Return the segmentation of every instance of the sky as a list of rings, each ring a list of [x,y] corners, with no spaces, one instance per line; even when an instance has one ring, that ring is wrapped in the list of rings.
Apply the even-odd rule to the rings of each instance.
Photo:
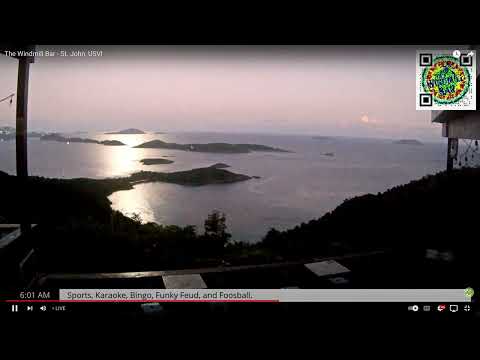
[[[133,127],[149,131],[201,131],[294,134],[391,138],[411,138],[436,141],[441,139],[441,126],[431,123],[430,111],[415,111],[415,46],[382,46],[252,47],[237,47],[97,46],[57,46],[38,46],[37,50],[65,51],[102,50],[102,57],[37,57],[30,70],[29,107],[29,130],[58,131],[106,131]],[[0,99],[16,91],[17,60],[0,55]],[[15,107],[0,102],[0,126],[13,125],[15,121]]]

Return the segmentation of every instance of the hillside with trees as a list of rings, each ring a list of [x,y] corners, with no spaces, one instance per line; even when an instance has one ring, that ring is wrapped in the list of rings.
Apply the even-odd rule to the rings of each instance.
[[[131,218],[112,210],[107,196],[114,189],[129,188],[129,181],[80,179],[64,180],[32,177],[23,184],[15,177],[0,172],[0,185],[3,190],[0,205],[0,221],[14,223],[26,217],[33,223],[39,224],[32,233],[42,269],[46,271],[125,271],[175,269],[232,264],[260,263],[321,257],[380,249],[394,250],[406,268],[413,257],[424,258],[428,249],[447,251],[464,266],[473,266],[479,247],[477,238],[472,235],[478,227],[478,201],[480,197],[480,168],[464,168],[451,173],[441,172],[391,189],[383,193],[365,195],[346,200],[339,206],[323,216],[285,231],[271,229],[260,243],[252,244],[238,242],[228,233],[225,214],[213,211],[206,219],[203,230],[190,226],[163,225],[142,222],[138,215]]]

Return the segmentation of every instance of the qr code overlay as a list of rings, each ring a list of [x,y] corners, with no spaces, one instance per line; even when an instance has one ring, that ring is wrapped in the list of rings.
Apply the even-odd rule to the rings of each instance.
[[[416,57],[416,110],[476,110],[476,50],[417,50]]]

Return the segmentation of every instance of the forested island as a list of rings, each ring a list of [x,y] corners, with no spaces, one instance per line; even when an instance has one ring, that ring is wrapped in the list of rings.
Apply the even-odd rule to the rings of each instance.
[[[122,134],[145,134],[145,132],[141,130],[133,128],[127,128],[129,129],[124,129],[119,131],[111,132],[106,132],[105,134],[109,135]]]
[[[109,146],[122,146],[126,145],[122,142],[117,140],[105,140],[101,141],[93,139],[86,138],[72,137],[65,137],[57,133],[50,134],[44,135],[40,137],[40,141],[51,141],[67,143],[88,143],[99,144]]]
[[[165,164],[170,164],[174,162],[175,161],[164,159],[168,156],[164,156],[164,158],[150,158],[138,160],[143,164],[146,165]],[[230,167],[230,165],[223,163],[217,163],[212,165],[211,164],[210,168],[215,168],[219,169],[228,168]]]
[[[312,139],[319,140],[330,140],[333,138],[329,136],[313,136]]]
[[[423,145],[423,143],[417,140],[413,139],[400,139],[402,140],[397,140],[393,142],[394,144],[409,145]]]
[[[230,166],[230,165],[223,163],[217,163],[213,165],[211,165],[211,167],[220,169],[225,168],[229,168]]]
[[[165,182],[183,185],[198,186],[203,185],[232,183],[251,179],[252,177],[246,175],[234,173],[214,166],[201,168],[184,171],[170,172],[167,173],[159,172],[141,171],[133,174],[126,178],[131,184],[150,182]]]
[[[174,161],[162,158],[147,158],[149,159],[144,159],[138,160],[144,165],[148,165],[165,164],[170,164],[174,162]]]
[[[164,182],[190,186],[196,186],[216,184],[225,184],[248,180],[254,178],[246,175],[239,174],[226,170],[217,167],[218,163],[208,167],[192,169],[184,171],[168,172],[160,172],[144,171],[136,172],[126,177],[99,179],[82,178],[66,179],[55,179],[39,177],[30,177],[29,181],[36,183],[49,184],[70,185],[74,187],[91,187],[93,192],[98,192],[106,196],[111,194],[116,191],[132,189],[134,185],[141,183],[154,182]],[[0,171],[0,179],[4,181],[13,181],[17,178]]]
[[[253,151],[276,152],[290,152],[290,151],[263,145],[251,144],[240,144],[218,143],[192,144],[184,144],[170,143],[159,140],[152,140],[136,146],[134,148],[152,148],[167,149],[188,151],[197,152],[227,153],[249,153]]]

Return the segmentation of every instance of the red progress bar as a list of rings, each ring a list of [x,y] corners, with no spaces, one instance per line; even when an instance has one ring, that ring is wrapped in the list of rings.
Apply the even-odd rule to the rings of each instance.
[[[171,303],[177,302],[178,303],[218,303],[235,303],[233,302],[242,303],[279,303],[279,300],[5,300],[5,302],[10,303],[28,303],[33,302],[50,303],[48,302],[57,303],[122,303],[145,303],[149,302],[156,303],[164,302]]]

